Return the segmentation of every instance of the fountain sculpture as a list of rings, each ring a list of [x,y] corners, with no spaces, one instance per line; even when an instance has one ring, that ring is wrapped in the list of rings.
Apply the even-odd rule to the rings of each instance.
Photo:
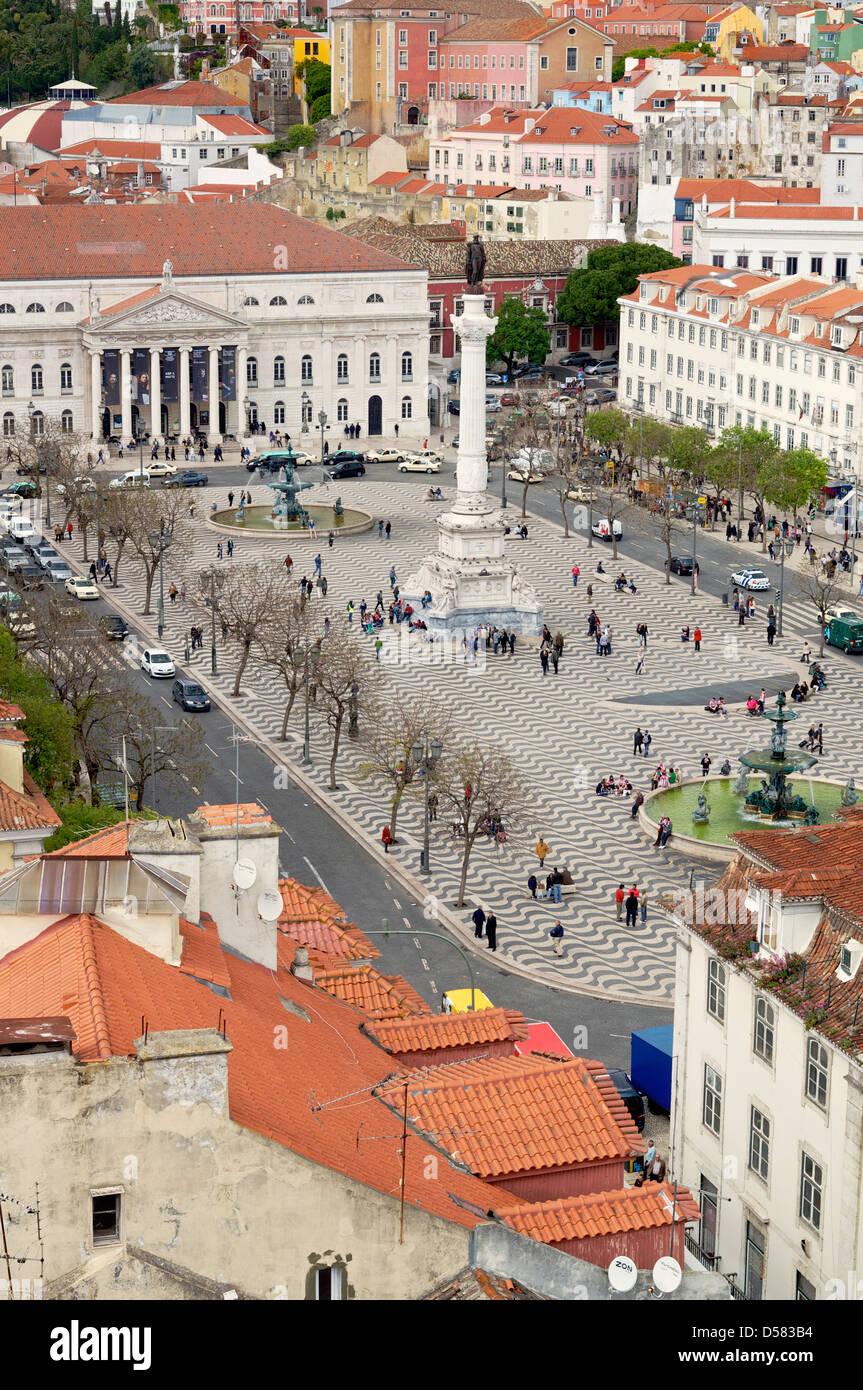
[[[743,767],[768,774],[768,778],[762,778],[760,787],[746,795],[745,804],[749,811],[769,820],[803,820],[807,824],[818,824],[819,812],[802,797],[793,793],[788,783],[789,776],[812,767],[818,760],[808,752],[788,751],[786,747],[787,735],[786,724],[799,716],[786,708],[786,697],[784,691],[779,691],[775,709],[765,711],[765,715],[774,725],[769,748],[751,750],[739,756]]]
[[[309,516],[306,510],[297,500],[297,495],[300,491],[311,488],[313,484],[309,482],[300,482],[297,477],[294,461],[296,456],[290,448],[286,454],[281,471],[281,479],[267,484],[276,494],[271,513],[274,525],[287,528],[290,521],[296,522],[303,526],[308,524]]]

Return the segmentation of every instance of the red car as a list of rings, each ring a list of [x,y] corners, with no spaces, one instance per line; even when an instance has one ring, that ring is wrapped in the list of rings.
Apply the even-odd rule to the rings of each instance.
[[[513,406],[517,404],[518,396],[513,393],[505,393],[500,396],[500,402],[502,406]]]

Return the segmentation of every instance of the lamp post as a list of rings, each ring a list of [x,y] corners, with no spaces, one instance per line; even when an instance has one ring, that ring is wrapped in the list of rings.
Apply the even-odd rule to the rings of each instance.
[[[153,548],[158,548],[159,582],[160,588],[159,595],[157,628],[159,637],[162,637],[164,629],[164,552],[170,546],[173,538],[165,527],[164,520],[160,520],[160,527],[158,532],[150,533],[150,541]]]
[[[794,542],[791,538],[781,540],[780,567],[780,583],[778,599],[778,611],[777,634],[780,639],[783,634],[783,609],[784,587],[784,564],[786,555],[790,558],[794,550]]]
[[[246,429],[246,434],[251,434],[250,405],[250,400],[247,394],[243,399],[242,404],[245,415]]]
[[[306,644],[303,648],[304,664],[304,699],[305,703],[304,724],[303,763],[307,764],[311,762],[310,753],[310,697],[309,674],[309,661],[312,649],[310,644]]]
[[[311,403],[311,399],[307,392],[303,391],[301,398],[301,433],[306,433],[309,429],[308,418],[310,414]]]
[[[501,486],[501,505],[502,509],[506,509],[507,505],[507,500],[506,485],[507,475],[511,460],[509,454],[505,453],[503,459]]]
[[[328,416],[322,408],[318,413],[318,423],[321,433],[321,466],[323,469],[324,463],[324,431],[327,426]]]
[[[587,548],[593,548],[592,518],[593,498],[593,473],[591,473],[588,483],[588,529]]]
[[[210,569],[210,597],[211,619],[211,673],[214,677],[217,673],[216,640],[216,606],[215,595],[216,575],[215,570]]]
[[[423,769],[424,781],[424,845],[421,856],[421,873],[426,876],[430,875],[429,812],[429,782],[431,773],[440,760],[443,752],[443,743],[425,733],[411,746],[411,755],[416,765]]]

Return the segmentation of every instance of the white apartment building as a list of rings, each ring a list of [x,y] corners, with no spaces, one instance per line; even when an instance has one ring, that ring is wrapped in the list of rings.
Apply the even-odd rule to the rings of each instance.
[[[692,237],[692,262],[722,267],[735,267],[784,275],[804,274],[822,276],[835,281],[851,280],[863,270],[863,217],[858,206],[829,207],[820,205],[801,205],[794,202],[762,203],[743,203],[733,198],[726,206],[698,207],[694,209]]]
[[[863,1168],[863,1069],[860,1065],[863,934],[858,879],[863,823],[856,809],[844,823],[790,831],[756,829],[735,836],[742,853],[700,905],[698,891],[675,916],[679,926],[675,1006],[670,1165],[692,1192],[700,1195],[701,1221],[696,1238],[687,1240],[687,1262],[721,1272],[737,1296],[753,1300],[859,1299],[863,1242],[860,1197]]]
[[[859,440],[863,408],[863,289],[833,286],[820,277],[777,277],[745,270],[695,265],[643,275],[635,293],[620,298],[621,405],[672,423],[699,424],[714,437],[729,425],[744,424],[769,430],[782,448],[809,447],[829,460],[838,474],[862,480],[863,470]]]
[[[824,132],[822,154],[822,199],[828,204],[857,206],[863,203],[863,123],[847,121],[829,125]]]

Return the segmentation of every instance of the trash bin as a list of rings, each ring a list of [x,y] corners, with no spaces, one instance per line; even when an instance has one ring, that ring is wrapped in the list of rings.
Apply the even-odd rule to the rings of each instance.
[[[721,597],[721,601],[723,606],[728,606],[729,600],[728,593],[723,591]]]

